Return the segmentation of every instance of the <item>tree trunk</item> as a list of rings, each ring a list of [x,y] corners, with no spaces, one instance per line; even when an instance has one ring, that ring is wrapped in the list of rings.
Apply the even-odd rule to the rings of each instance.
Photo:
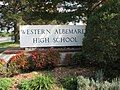
[[[14,22],[14,42],[17,43],[19,42],[19,24],[16,22]]]

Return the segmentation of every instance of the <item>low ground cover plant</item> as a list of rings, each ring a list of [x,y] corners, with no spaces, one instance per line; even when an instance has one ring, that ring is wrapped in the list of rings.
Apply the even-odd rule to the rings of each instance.
[[[65,77],[62,79],[60,81],[64,89],[69,90],[77,90],[77,78],[74,76],[68,76],[66,77]]]
[[[116,78],[112,80],[112,82],[107,81],[103,81],[95,80],[91,78],[90,80],[90,78],[86,78],[82,76],[78,76],[77,78],[78,88],[77,86],[78,90],[120,90],[120,78]]]
[[[25,80],[21,82],[18,86],[20,90],[52,90],[52,86],[54,83],[54,81],[52,77],[48,76],[40,75],[41,76],[36,76],[36,77],[30,80]]]
[[[13,82],[12,81],[10,78],[0,78],[0,90],[10,90],[10,86],[11,87]]]

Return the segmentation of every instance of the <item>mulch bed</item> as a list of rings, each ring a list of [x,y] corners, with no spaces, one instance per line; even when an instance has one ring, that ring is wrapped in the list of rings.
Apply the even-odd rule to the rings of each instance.
[[[17,86],[22,80],[27,79],[31,79],[35,76],[41,74],[47,74],[51,73],[54,77],[54,78],[58,80],[64,78],[62,77],[71,76],[72,75],[77,76],[81,75],[87,77],[92,77],[94,74],[95,69],[91,68],[82,68],[78,67],[74,68],[70,67],[57,67],[52,70],[47,72],[46,70],[44,71],[35,71],[28,73],[27,73],[16,75],[13,77],[12,78],[14,79],[14,83],[12,87],[11,86],[11,90],[19,90],[17,87]]]
[[[53,68],[52,72],[56,79],[60,79],[67,76],[77,76],[81,75],[87,77],[93,77],[94,75],[95,69],[93,68],[86,68],[74,67],[76,68],[68,67],[59,67],[54,69]]]
[[[32,73],[27,73],[16,75],[13,77],[11,78],[15,81],[14,82],[10,90],[19,90],[17,86],[21,81],[27,79],[31,79],[38,75],[38,72],[30,72]]]

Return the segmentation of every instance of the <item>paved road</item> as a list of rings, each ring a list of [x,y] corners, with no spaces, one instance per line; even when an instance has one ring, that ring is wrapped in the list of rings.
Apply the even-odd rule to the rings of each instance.
[[[0,43],[8,42],[12,42],[14,41],[10,38],[12,37],[0,37]]]

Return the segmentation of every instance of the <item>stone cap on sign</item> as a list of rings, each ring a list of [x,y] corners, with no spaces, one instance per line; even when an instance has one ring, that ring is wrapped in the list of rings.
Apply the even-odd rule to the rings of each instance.
[[[75,47],[77,46],[73,47],[36,47],[38,48],[30,47],[24,49],[27,51],[40,50],[40,51],[45,50],[52,48],[55,50],[57,50],[61,52],[74,52],[81,51],[82,47],[78,46],[80,47]]]

